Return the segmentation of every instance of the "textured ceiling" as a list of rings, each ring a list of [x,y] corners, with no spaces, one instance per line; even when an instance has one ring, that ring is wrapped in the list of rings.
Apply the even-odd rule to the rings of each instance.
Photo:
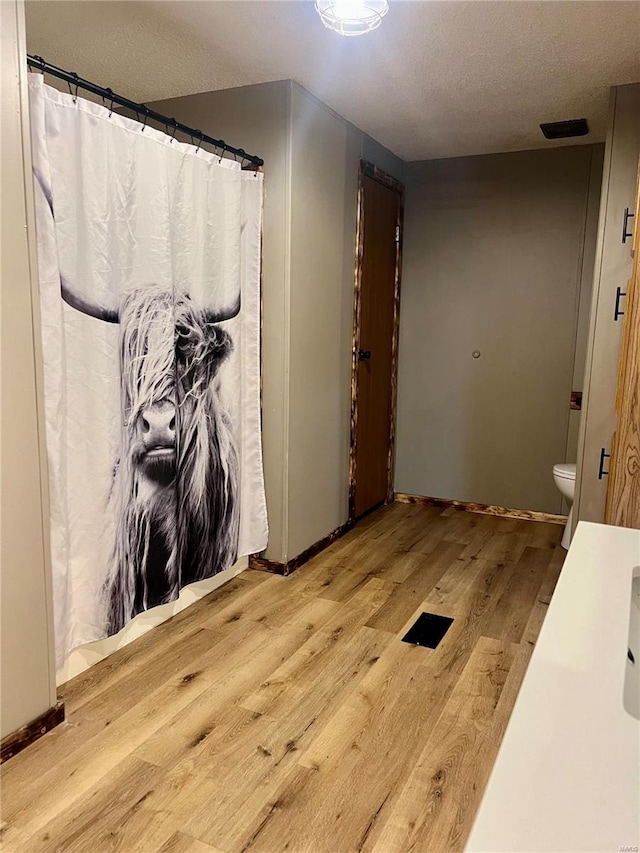
[[[640,81],[640,2],[564,0],[487,2],[394,0],[379,30],[357,39],[343,38],[323,28],[311,3],[294,0],[185,0],[158,2],[91,2],[27,2],[28,51],[138,100],[151,100],[281,79],[293,78],[342,115],[407,161],[560,145],[542,139],[539,122],[587,117],[592,133],[578,141],[604,140],[609,86]]]

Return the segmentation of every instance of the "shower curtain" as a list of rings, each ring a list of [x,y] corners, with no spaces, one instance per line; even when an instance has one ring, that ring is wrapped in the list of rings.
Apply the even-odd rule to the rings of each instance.
[[[262,175],[241,170],[240,166],[86,100],[53,89],[34,73],[29,82],[44,364],[45,408],[51,508],[51,543],[57,664],[76,646],[118,632],[135,614],[176,598],[181,587],[230,567],[239,557],[266,548],[267,530],[260,430],[260,254]]]

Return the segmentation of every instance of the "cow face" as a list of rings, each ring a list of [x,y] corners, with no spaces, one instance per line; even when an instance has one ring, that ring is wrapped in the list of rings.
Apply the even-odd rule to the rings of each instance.
[[[230,336],[217,325],[208,323],[205,316],[186,295],[153,287],[132,292],[125,300],[120,312],[121,342],[121,364],[123,399],[123,426],[131,460],[135,468],[142,495],[149,497],[175,480],[181,447],[181,422],[186,428],[199,401],[203,399],[211,387],[221,363],[231,351]],[[183,440],[182,450],[187,451]]]
[[[134,613],[174,598],[180,585],[202,579],[231,565],[236,559],[238,540],[238,457],[230,419],[220,398],[219,368],[233,347],[228,333],[185,294],[151,285],[131,291],[119,307],[122,410],[122,441],[112,489],[113,506],[118,510],[111,574],[107,582],[109,631],[117,631]]]

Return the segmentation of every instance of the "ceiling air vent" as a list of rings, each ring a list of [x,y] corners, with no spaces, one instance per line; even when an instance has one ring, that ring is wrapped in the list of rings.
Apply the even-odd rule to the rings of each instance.
[[[583,118],[573,120],[545,123],[539,124],[543,134],[547,139],[558,139],[588,135],[589,131],[587,120]]]

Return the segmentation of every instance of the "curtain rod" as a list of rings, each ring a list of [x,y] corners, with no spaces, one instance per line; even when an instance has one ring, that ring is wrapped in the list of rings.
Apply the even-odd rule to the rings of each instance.
[[[261,158],[246,153],[243,149],[239,149],[227,144],[222,140],[217,140],[204,133],[200,130],[191,128],[179,122],[174,118],[167,117],[149,108],[144,103],[137,103],[115,93],[109,88],[105,88],[83,79],[74,72],[69,72],[48,63],[41,56],[27,55],[28,66],[65,81],[71,85],[90,92],[108,101],[110,105],[117,104],[137,113],[145,116],[145,120],[150,119],[173,129],[174,133],[179,131],[191,137],[236,156],[240,157],[257,169],[265,164]]]

